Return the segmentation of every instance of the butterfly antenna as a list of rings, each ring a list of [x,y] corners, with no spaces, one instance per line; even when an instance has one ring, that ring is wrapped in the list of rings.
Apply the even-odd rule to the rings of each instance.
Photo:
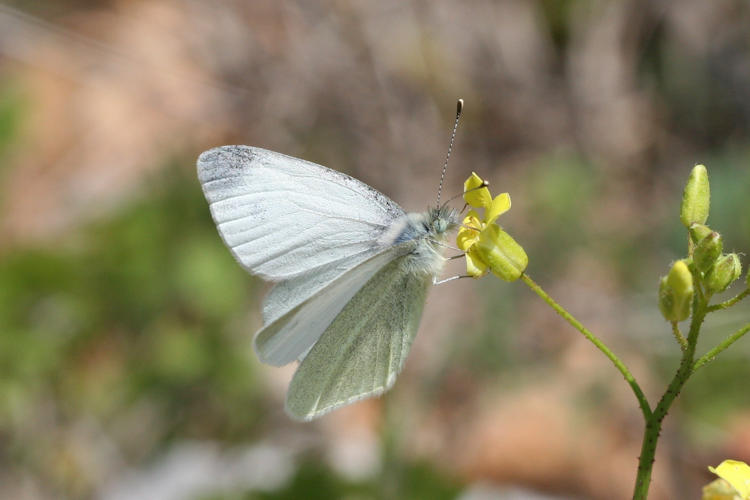
[[[458,124],[463,108],[464,103],[463,99],[458,99],[457,103],[456,112],[456,117],[451,136],[448,150],[442,171],[441,176],[438,192],[437,199],[437,206],[440,206],[440,201],[443,184],[447,168],[449,158],[450,158]]]
[[[463,192],[457,194],[453,196],[444,202],[443,207],[447,205],[450,202],[458,198],[463,196],[468,193],[484,188],[486,188],[489,186],[489,182],[486,180],[482,180],[482,182],[480,185]]]

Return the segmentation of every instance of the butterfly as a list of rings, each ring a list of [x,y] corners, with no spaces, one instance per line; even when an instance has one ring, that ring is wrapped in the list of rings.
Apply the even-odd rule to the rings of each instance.
[[[254,335],[254,349],[262,363],[280,366],[300,361],[288,388],[285,407],[289,417],[306,422],[342,406],[386,392],[393,385],[404,364],[419,325],[428,289],[435,281],[446,260],[442,254],[448,232],[458,224],[456,211],[440,204],[422,213],[407,213],[386,196],[366,184],[340,172],[307,161],[256,147],[236,145],[213,148],[201,154],[197,162],[198,177],[220,236],[239,264],[252,274],[275,283],[263,302],[263,327]]]

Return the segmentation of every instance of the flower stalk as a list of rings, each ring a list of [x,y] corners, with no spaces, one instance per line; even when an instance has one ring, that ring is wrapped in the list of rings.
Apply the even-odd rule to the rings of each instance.
[[[688,231],[687,257],[674,261],[667,275],[660,279],[658,291],[658,306],[681,350],[680,362],[671,380],[655,406],[651,406],[637,381],[623,361],[599,338],[545,292],[525,271],[528,264],[528,258],[522,246],[496,223],[498,217],[510,209],[510,197],[507,192],[493,198],[487,187],[488,183],[474,173],[464,184],[464,200],[472,208],[465,218],[457,237],[457,244],[466,254],[467,274],[477,279],[491,273],[507,281],[514,281],[519,279],[608,358],[630,386],[644,418],[644,429],[633,496],[633,500],[645,500],[648,494],[658,441],[664,419],[691,375],[711,361],[750,331],[750,322],[737,330],[696,360],[696,349],[701,327],[708,313],[729,308],[750,295],[750,276],[746,277],[747,288],[730,300],[711,305],[711,297],[727,289],[743,273],[740,259],[737,253],[723,254],[722,236],[705,224],[709,214],[710,193],[707,170],[702,164],[693,168],[683,194],[680,216],[681,221]],[[691,323],[686,337],[681,333],[678,323],[689,318]],[[736,469],[738,463],[731,463],[721,469],[722,473]]]

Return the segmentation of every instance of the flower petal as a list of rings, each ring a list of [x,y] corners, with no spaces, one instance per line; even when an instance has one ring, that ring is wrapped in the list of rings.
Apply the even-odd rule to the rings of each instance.
[[[709,470],[728,482],[740,495],[744,499],[750,498],[750,466],[744,462],[733,460],[724,460],[718,467],[714,468],[709,466]]]
[[[481,230],[485,225],[481,222],[481,218],[478,213],[478,212],[472,209],[467,214],[464,218],[462,224],[465,226],[479,230]]]
[[[511,201],[509,193],[503,193],[495,197],[492,201],[485,214],[485,222],[488,224],[493,222],[501,215],[511,208]]]
[[[479,241],[479,236],[480,232],[476,230],[465,227],[461,227],[458,232],[456,239],[457,244],[458,248],[465,252],[469,250],[473,245]]]
[[[477,208],[485,208],[490,206],[492,200],[488,187],[479,188],[484,182],[476,173],[472,172],[472,175],[464,182],[464,200],[471,206]]]
[[[465,251],[478,241],[480,232],[484,225],[481,221],[477,212],[473,210],[470,210],[463,220],[462,226],[459,230],[456,239],[458,247],[462,250]]]
[[[701,500],[744,500],[739,495],[736,489],[733,488],[725,479],[718,478],[704,487],[703,486]]]

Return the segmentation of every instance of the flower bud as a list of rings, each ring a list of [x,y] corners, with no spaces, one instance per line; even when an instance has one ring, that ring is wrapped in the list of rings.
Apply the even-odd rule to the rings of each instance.
[[[708,293],[719,293],[725,290],[733,282],[738,279],[742,271],[740,259],[737,254],[733,253],[721,256],[717,259],[713,267],[708,273],[706,277],[706,289]]]
[[[661,279],[659,290],[659,307],[663,315],[667,321],[673,322],[677,322],[687,319],[689,316],[694,292],[692,275],[685,261],[681,260],[674,263],[668,275]]]
[[[716,232],[712,232],[701,240],[700,240],[695,248],[693,255],[693,261],[696,267],[702,272],[707,272],[721,255],[723,247],[721,236]]]
[[[705,165],[696,165],[692,170],[685,188],[683,194],[680,217],[683,224],[689,228],[692,223],[704,224],[708,218],[710,202],[710,191],[707,171]]]
[[[482,259],[493,273],[505,281],[513,281],[517,280],[526,268],[528,264],[528,258],[522,247],[509,235],[497,225],[492,224],[482,231],[477,247]]]
[[[690,225],[689,231],[692,242],[695,244],[699,243],[702,239],[709,235],[712,231],[708,226],[698,223],[694,223]]]

